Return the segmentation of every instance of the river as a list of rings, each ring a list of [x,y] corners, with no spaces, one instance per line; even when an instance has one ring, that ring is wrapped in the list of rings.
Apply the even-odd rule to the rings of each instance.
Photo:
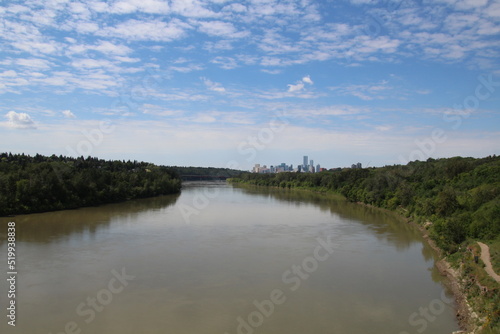
[[[252,333],[377,334],[450,333],[458,329],[453,302],[434,266],[435,255],[416,230],[391,213],[347,202],[338,198],[308,192],[234,186],[221,182],[185,183],[181,194],[80,209],[0,218],[0,258],[3,278],[0,282],[2,309],[0,333],[46,334],[51,333],[126,334],[130,333],[215,334]],[[16,223],[16,327],[8,326],[7,293],[7,224],[10,220]]]

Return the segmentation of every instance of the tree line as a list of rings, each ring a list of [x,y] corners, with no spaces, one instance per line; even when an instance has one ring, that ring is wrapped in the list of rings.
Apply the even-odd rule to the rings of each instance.
[[[82,157],[76,158],[54,155],[50,156],[0,153],[0,215],[9,215],[67,209],[122,201],[132,199],[177,193],[181,190],[181,182],[179,174],[173,168],[155,165],[147,162],[111,160],[104,160],[93,157]]]
[[[230,181],[284,188],[303,188],[340,193],[350,201],[364,203],[401,212],[407,217],[421,223],[429,221],[433,223],[430,229],[433,238],[441,248],[450,253],[456,251],[459,245],[468,238],[491,240],[500,237],[500,157],[491,156],[480,159],[458,157],[443,159],[433,159],[411,162],[406,165],[387,166],[379,168],[347,169],[317,173],[292,173],[262,174],[244,173]]]
[[[203,180],[224,180],[227,178],[238,176],[241,172],[241,170],[237,170],[226,168],[206,167],[202,167],[186,166],[188,167],[180,166],[172,166],[171,168],[176,171],[180,175],[182,180],[190,181]]]

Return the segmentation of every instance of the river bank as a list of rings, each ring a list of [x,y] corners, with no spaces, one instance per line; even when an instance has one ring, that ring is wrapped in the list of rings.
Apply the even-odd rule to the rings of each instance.
[[[395,213],[403,220],[412,226],[420,232],[423,238],[431,248],[435,251],[438,256],[438,260],[434,263],[442,277],[447,277],[444,282],[447,287],[453,294],[456,304],[456,315],[461,331],[453,333],[454,334],[462,333],[475,334],[480,333],[481,326],[476,324],[480,318],[476,312],[475,312],[467,299],[465,292],[466,287],[462,275],[461,270],[454,269],[444,256],[444,251],[435,244],[434,240],[430,237],[428,228],[432,223],[428,222],[423,225],[417,223],[406,217],[399,212],[378,207],[361,202],[356,202],[357,204],[384,211]]]
[[[459,325],[464,332],[473,334],[479,332],[480,328],[481,327],[476,325],[477,321],[479,318],[476,312],[472,308],[464,292],[466,288],[462,279],[462,275],[460,271],[453,268],[449,262],[442,256],[443,252],[430,237],[428,231],[425,227],[410,221],[409,223],[416,227],[421,233],[423,237],[430,246],[432,248],[438,253],[439,259],[435,264],[441,275],[447,277],[445,283],[452,292],[455,298],[456,304],[456,315]]]
[[[441,275],[447,279],[443,282],[446,286],[453,294],[456,304],[456,317],[461,330],[451,334],[477,334],[481,333],[481,326],[477,323],[482,321],[473,308],[468,300],[465,292],[466,288],[461,271],[453,268],[443,255],[444,251],[436,245],[430,236],[427,227],[433,223],[427,222],[423,226],[409,219],[397,211],[378,207],[361,202],[356,202],[356,204],[365,206],[376,209],[393,213],[398,215],[398,217],[418,230],[427,244],[437,253],[438,259],[435,263],[435,265]]]

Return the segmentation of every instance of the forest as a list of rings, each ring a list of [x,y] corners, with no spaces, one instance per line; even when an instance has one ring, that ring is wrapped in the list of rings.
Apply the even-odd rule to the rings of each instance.
[[[82,157],[76,158],[54,155],[50,156],[0,153],[0,216],[67,209],[122,201],[132,199],[177,193],[181,190],[181,181],[179,173],[172,168],[163,166],[159,166],[146,162],[111,160],[104,160],[92,157]]]
[[[177,172],[181,177],[181,179],[187,181],[210,180],[224,180],[228,178],[237,176],[241,174],[241,170],[237,170],[226,168],[204,167],[195,167],[191,166],[187,167],[175,166],[170,167]]]
[[[285,188],[302,188],[340,193],[350,201],[363,203],[398,211],[407,217],[419,223],[432,222],[430,232],[440,248],[452,254],[467,237],[488,240],[495,239],[500,236],[500,157],[490,156],[480,159],[459,157],[410,162],[406,165],[396,165],[377,168],[347,169],[317,173],[293,173],[261,174],[245,173],[236,178],[229,179],[233,182],[240,182],[252,184]]]

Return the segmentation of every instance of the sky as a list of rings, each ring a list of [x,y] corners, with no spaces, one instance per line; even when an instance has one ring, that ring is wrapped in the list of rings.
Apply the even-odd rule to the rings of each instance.
[[[146,161],[162,165],[227,167],[248,170],[254,165],[301,164],[304,154],[325,168],[344,167],[361,161],[364,167],[403,164],[409,161],[458,156],[482,157],[500,153],[500,0],[247,0],[107,0],[0,1],[0,151],[16,153],[77,156]]]

